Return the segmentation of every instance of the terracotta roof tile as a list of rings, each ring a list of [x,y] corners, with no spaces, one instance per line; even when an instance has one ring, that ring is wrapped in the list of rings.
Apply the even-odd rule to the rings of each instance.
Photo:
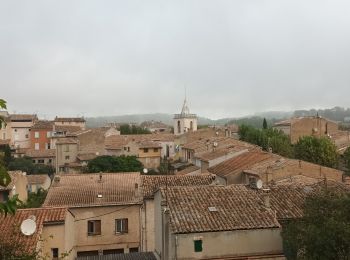
[[[53,130],[53,131],[57,132],[74,133],[78,132],[82,130],[80,126],[72,126],[66,125],[68,126],[62,125],[64,126],[60,125],[54,125]]]
[[[39,129],[52,130],[53,128],[53,121],[41,120],[37,121],[31,128],[32,129]]]
[[[32,209],[18,209],[14,215],[8,215],[5,217],[4,215],[0,215],[0,223],[1,237],[8,241],[12,241],[20,245],[22,251],[26,252],[31,253],[35,251],[44,225],[48,223],[55,222],[61,222],[65,221],[67,210],[64,208],[34,208]],[[26,236],[21,233],[20,228],[21,222],[33,215],[36,217],[37,230],[34,234],[30,236]]]
[[[86,120],[82,117],[71,118],[69,117],[55,117],[54,121],[57,122],[85,122]]]
[[[204,174],[196,176],[190,176],[182,175],[184,176],[172,175],[153,175],[155,176],[149,175],[141,175],[142,183],[142,188],[144,197],[149,198],[153,197],[155,192],[161,187],[167,186],[189,186],[208,185],[212,183],[215,179],[215,177],[211,175],[207,174]]]
[[[176,172],[176,175],[184,175],[195,172],[196,171],[200,170],[200,167],[193,165],[191,166],[190,166],[180,171]]]
[[[233,158],[225,161],[208,169],[209,172],[217,175],[223,177],[230,174],[237,174],[243,172],[243,170],[248,170],[248,169],[255,164],[260,163],[266,160],[278,160],[276,159],[280,157],[273,154],[259,150],[257,149],[258,150],[253,150],[246,153],[244,153]]]
[[[115,135],[106,137],[105,141],[105,145],[106,149],[121,149],[127,144],[130,142],[170,142],[174,141],[174,137],[175,138],[173,134],[163,134],[159,133],[161,134],[152,134],[132,135]]]
[[[49,177],[48,175],[44,174],[30,174],[32,175],[27,175],[28,184],[42,184],[46,182],[46,181]]]
[[[43,206],[87,207],[92,206],[138,204],[142,200],[142,196],[138,187],[140,186],[140,173],[102,173],[102,178],[100,182],[100,174],[67,174],[57,175],[54,179]],[[102,198],[98,198],[98,194],[102,195]]]
[[[11,114],[10,116],[9,114],[8,120],[13,121],[21,121],[23,120],[28,121],[32,121],[37,119],[37,115],[33,114]]]
[[[56,143],[56,145],[59,144],[77,144],[78,142],[78,140],[74,138],[71,138],[68,137],[64,138],[59,138]]]
[[[280,226],[272,211],[266,210],[259,196],[244,185],[218,186],[214,185],[212,186],[173,187],[167,189],[168,206],[170,211],[170,227],[174,233],[191,233],[221,231],[273,228],[279,228]],[[166,190],[162,188],[162,194],[165,195]]]
[[[56,151],[55,149],[37,150],[31,149],[26,151],[26,156],[33,158],[46,158],[55,157],[56,155]]]

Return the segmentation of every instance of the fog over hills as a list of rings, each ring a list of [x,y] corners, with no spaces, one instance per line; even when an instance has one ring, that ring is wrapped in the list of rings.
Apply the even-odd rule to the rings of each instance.
[[[348,107],[347,109],[340,107],[336,107],[328,109],[313,109],[307,110],[285,111],[269,111],[256,113],[253,115],[248,115],[244,117],[239,117],[225,118],[214,120],[207,118],[198,116],[198,123],[201,125],[224,125],[228,123],[234,123],[238,124],[245,123],[250,120],[256,122],[263,118],[267,119],[272,123],[278,120],[289,118],[293,116],[312,116],[319,115],[330,119],[335,121],[344,122],[350,120],[350,110]],[[160,121],[171,126],[173,123],[173,114],[157,113],[152,113],[150,114],[135,114],[115,116],[92,117],[86,118],[88,127],[97,127],[104,126],[109,123],[134,123],[139,124],[145,121]]]

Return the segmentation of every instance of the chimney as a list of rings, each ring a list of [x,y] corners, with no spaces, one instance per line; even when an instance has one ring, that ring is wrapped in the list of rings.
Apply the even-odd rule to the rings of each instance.
[[[102,182],[102,172],[100,172],[99,175],[99,180],[97,181]]]
[[[270,209],[270,195],[269,197],[270,189],[268,188],[264,188],[263,190],[263,194],[264,206],[268,209]]]

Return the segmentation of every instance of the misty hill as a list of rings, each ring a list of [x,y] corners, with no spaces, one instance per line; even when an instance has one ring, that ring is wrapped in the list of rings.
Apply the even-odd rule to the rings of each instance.
[[[174,125],[173,124],[173,119],[174,115],[170,114],[158,113],[151,114],[136,114],[116,116],[94,117],[86,118],[87,123],[87,127],[99,127],[104,126],[109,123],[134,123],[139,124],[145,121],[149,121],[153,120],[156,121],[160,121],[170,126]],[[219,123],[223,125],[233,118],[227,119],[213,120],[202,117],[198,117],[198,123],[202,125],[211,125]]]
[[[198,120],[199,125],[214,125],[237,124],[237,125],[246,124],[261,128],[263,118],[266,118],[269,125],[271,125],[277,121],[289,118],[295,116],[313,116],[318,115],[339,122],[350,122],[350,108],[335,107],[328,109],[317,109],[289,111],[274,111],[260,112],[250,116],[235,118],[225,118],[214,120],[203,117],[199,117]],[[173,114],[157,113],[153,113],[151,114],[136,114],[116,116],[112,116],[94,117],[86,118],[87,122],[87,127],[99,127],[104,126],[109,123],[134,123],[139,124],[145,121],[160,121],[168,125],[172,126],[173,122]]]

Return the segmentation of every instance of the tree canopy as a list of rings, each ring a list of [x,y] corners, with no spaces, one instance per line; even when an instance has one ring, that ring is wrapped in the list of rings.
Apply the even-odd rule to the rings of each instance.
[[[12,171],[15,170],[19,170],[27,173],[28,174],[45,174],[52,175],[55,171],[53,167],[49,165],[43,164],[35,164],[33,163],[31,158],[27,157],[22,157],[24,158],[16,158],[9,162],[8,167],[8,169]]]
[[[240,140],[248,142],[260,146],[267,151],[271,148],[273,152],[287,157],[293,157],[293,149],[290,143],[289,137],[282,132],[275,129],[270,128],[264,129],[258,129],[251,126],[241,125],[239,128],[239,132]]]
[[[123,155],[118,157],[114,156],[103,155],[103,156],[96,157],[96,158],[88,162],[87,169],[87,171],[91,173],[104,172],[138,172],[142,171],[143,167],[143,164],[139,161],[137,160],[136,156],[125,156]]]
[[[325,137],[318,138],[311,136],[306,136],[299,139],[299,140],[295,145],[294,149],[296,158],[299,159],[318,164],[329,167],[333,167],[333,168],[337,167],[338,163],[338,156],[336,147],[331,140]]]
[[[304,218],[290,222],[284,226],[282,233],[284,243],[285,253],[288,259],[350,259],[350,199],[349,194],[344,194],[330,190],[325,189],[315,195],[309,196],[306,200],[304,207]]]
[[[149,134],[151,133],[148,129],[140,127],[141,126],[132,125],[131,128],[129,124],[124,124],[120,126],[120,133],[123,135],[140,134]]]

